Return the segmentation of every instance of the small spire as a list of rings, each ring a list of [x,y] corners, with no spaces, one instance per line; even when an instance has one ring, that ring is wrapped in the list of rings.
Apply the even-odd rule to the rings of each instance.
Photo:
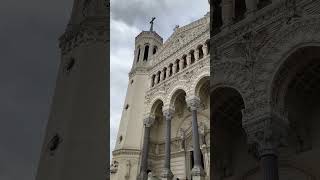
[[[153,31],[154,20],[157,18],[153,17],[152,16],[152,20],[150,22],[151,26],[150,27],[150,31]]]

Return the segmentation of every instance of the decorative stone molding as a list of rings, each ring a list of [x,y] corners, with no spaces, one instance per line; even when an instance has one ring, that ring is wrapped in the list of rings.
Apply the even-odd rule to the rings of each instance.
[[[117,150],[114,150],[112,153],[112,154],[114,157],[117,156],[126,155],[135,156],[139,156],[141,152],[140,150],[134,149],[121,149]]]
[[[173,108],[167,108],[169,109],[164,109],[163,112],[163,114],[166,120],[170,120],[169,119],[171,120],[173,118],[174,110]]]
[[[272,154],[277,155],[279,146],[286,146],[287,144],[288,123],[287,119],[273,112],[264,114],[264,116],[257,116],[255,120],[249,123],[243,124],[243,128],[244,128],[247,134],[248,138],[248,143],[253,145],[254,149],[253,150],[256,157],[260,157],[268,154]]]
[[[117,173],[118,169],[119,163],[118,161],[115,161],[111,164],[110,169],[110,173],[113,174]]]
[[[195,96],[193,97],[192,97],[186,100],[187,102],[188,107],[192,110],[198,110],[201,106],[200,98]]]
[[[150,117],[146,117],[144,120],[144,125],[147,127],[151,127],[153,124],[155,120],[155,117],[153,116],[148,116]]]

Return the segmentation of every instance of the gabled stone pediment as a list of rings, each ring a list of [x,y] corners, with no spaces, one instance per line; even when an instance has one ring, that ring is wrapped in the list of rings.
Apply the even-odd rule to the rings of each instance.
[[[153,59],[156,59],[156,62],[159,62],[165,59],[181,49],[182,48],[186,46],[195,39],[205,33],[209,31],[209,28],[210,18],[208,14],[202,18],[187,25],[176,29],[175,31],[165,42]]]

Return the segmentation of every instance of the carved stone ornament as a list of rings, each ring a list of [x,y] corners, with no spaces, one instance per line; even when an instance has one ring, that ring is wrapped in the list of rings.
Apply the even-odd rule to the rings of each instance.
[[[279,147],[288,145],[287,144],[286,140],[287,142],[288,125],[284,119],[280,119],[276,115],[272,114],[268,117],[264,117],[263,119],[257,120],[257,121],[254,126],[256,126],[250,128],[249,133],[248,131],[248,127],[244,127],[246,130],[248,134],[249,142],[252,146],[252,151],[256,157],[260,157],[269,154],[277,155]]]
[[[118,167],[119,163],[116,161],[114,161],[111,165],[110,169],[110,173],[112,174],[117,173],[118,169]]]
[[[155,120],[155,117],[151,116],[147,117],[144,119],[144,125],[147,127],[151,127]]]
[[[167,108],[169,109],[164,109],[163,112],[163,114],[166,120],[171,120],[173,118],[174,110],[173,108]]]
[[[164,168],[161,174],[161,176],[162,178],[171,179],[173,178],[173,174],[170,169],[165,168],[165,170]]]
[[[186,100],[187,102],[188,107],[192,110],[198,110],[201,106],[200,98],[195,96],[191,98]]]

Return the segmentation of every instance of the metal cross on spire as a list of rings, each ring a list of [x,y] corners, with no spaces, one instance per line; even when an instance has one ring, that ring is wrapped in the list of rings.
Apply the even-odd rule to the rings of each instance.
[[[152,20],[150,22],[151,26],[150,27],[150,31],[153,31],[154,20],[157,18],[153,17],[152,16]]]

